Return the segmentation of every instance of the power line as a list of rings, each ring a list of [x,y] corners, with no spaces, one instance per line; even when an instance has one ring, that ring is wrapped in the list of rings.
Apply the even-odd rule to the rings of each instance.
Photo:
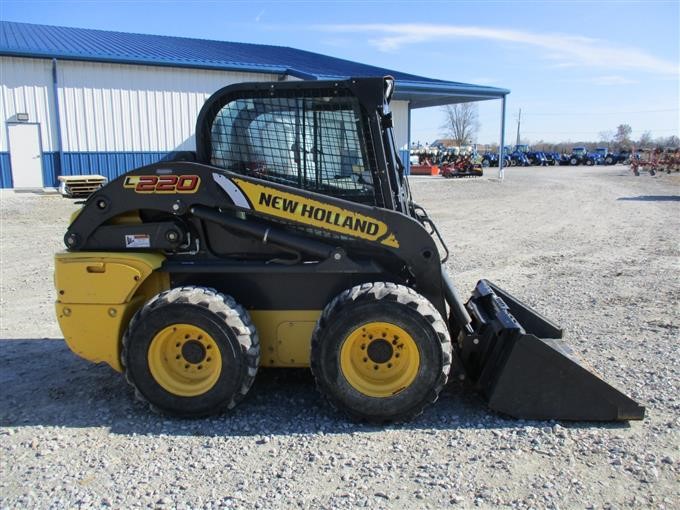
[[[677,107],[672,109],[650,110],[628,111],[606,112],[560,112],[562,113],[555,112],[551,112],[547,113],[543,112],[537,113],[524,113],[525,116],[553,116],[576,115],[608,115],[652,113],[675,112],[679,110]]]
[[[582,130],[574,131],[547,131],[543,130],[541,131],[533,131],[535,132],[528,131],[524,131],[523,134],[599,134],[603,131],[580,131]],[[661,132],[669,132],[673,131],[676,132],[680,131],[676,128],[672,128],[670,129],[652,129],[648,130],[638,129],[634,129],[633,132],[640,132],[651,131],[652,133]]]

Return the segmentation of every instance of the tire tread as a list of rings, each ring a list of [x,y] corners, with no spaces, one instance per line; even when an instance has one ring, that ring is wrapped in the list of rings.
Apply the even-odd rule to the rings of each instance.
[[[173,288],[158,294],[151,299],[135,313],[128,326],[122,340],[121,361],[126,382],[133,387],[136,399],[146,405],[154,412],[160,414],[168,414],[158,408],[144,397],[135,384],[134,379],[126,364],[128,346],[131,338],[131,333],[138,322],[143,321],[148,314],[159,307],[174,303],[189,304],[206,309],[222,319],[225,323],[234,333],[246,358],[247,369],[240,390],[235,392],[231,399],[218,408],[210,412],[216,414],[236,406],[245,396],[253,384],[259,366],[260,350],[258,334],[248,312],[230,296],[219,292],[213,288],[197,286],[184,286]]]
[[[451,367],[452,353],[452,346],[449,331],[441,315],[430,301],[410,287],[390,282],[373,282],[355,286],[340,293],[325,307],[317,323],[312,336],[311,354],[310,364],[317,388],[331,407],[357,420],[365,420],[366,417],[348,409],[325,388],[325,383],[320,374],[320,367],[315,353],[319,350],[324,335],[324,331],[330,318],[340,313],[351,304],[364,300],[371,300],[375,301],[390,300],[407,306],[413,309],[430,323],[439,340],[442,354],[442,368],[435,385],[426,399],[417,407],[411,409],[394,418],[381,420],[377,419],[371,421],[408,421],[422,414],[427,406],[436,402],[441,391],[446,384]]]

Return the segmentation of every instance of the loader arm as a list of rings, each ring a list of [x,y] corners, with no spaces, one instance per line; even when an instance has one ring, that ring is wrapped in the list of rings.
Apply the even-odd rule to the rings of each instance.
[[[67,248],[73,251],[109,251],[130,249],[166,253],[166,267],[180,268],[191,253],[191,270],[196,273],[202,266],[207,270],[219,263],[236,265],[242,261],[238,248],[231,253],[216,249],[225,230],[257,241],[262,263],[290,271],[296,266],[311,268],[324,263],[342,272],[351,266],[372,261],[425,296],[446,316],[445,296],[438,249],[432,237],[419,221],[398,211],[369,206],[231,172],[199,163],[177,162],[155,164],[135,170],[113,181],[89,197],[63,237]],[[271,244],[295,252],[298,256],[296,265],[289,262],[284,251],[268,251]],[[153,220],[129,223],[116,220],[136,215]],[[131,248],[130,239],[137,239]],[[197,254],[202,262],[196,262]]]

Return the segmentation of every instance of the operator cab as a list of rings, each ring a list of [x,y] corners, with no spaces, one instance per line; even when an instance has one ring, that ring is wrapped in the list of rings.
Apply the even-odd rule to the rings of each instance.
[[[197,157],[200,162],[252,177],[368,205],[404,211],[410,199],[405,185],[404,170],[395,147],[389,103],[394,87],[394,80],[388,77],[382,79],[368,78],[334,82],[293,82],[242,84],[226,87],[217,93],[207,102],[199,116],[197,128]]]

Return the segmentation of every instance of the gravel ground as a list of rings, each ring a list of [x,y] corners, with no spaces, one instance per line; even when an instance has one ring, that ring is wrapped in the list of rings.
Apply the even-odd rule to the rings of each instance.
[[[451,181],[438,178],[413,178],[414,195],[436,220],[454,255],[448,269],[465,295],[482,276],[510,290],[566,328],[566,338],[605,378],[648,406],[647,419],[629,424],[605,424],[516,421],[490,412],[479,398],[454,383],[448,386],[437,403],[412,423],[381,427],[351,424],[328,408],[316,394],[310,374],[303,370],[262,370],[246,400],[228,416],[196,421],[169,420],[155,415],[133,400],[132,391],[114,370],[78,359],[65,347],[53,314],[51,255],[58,249],[73,203],[60,197],[2,192],[0,370],[0,498],[1,508],[90,508],[94,507],[233,508],[421,508],[464,507],[563,508],[680,507],[679,277],[680,181],[677,176],[632,176],[624,166],[597,168],[508,169],[503,185],[493,179]]]

